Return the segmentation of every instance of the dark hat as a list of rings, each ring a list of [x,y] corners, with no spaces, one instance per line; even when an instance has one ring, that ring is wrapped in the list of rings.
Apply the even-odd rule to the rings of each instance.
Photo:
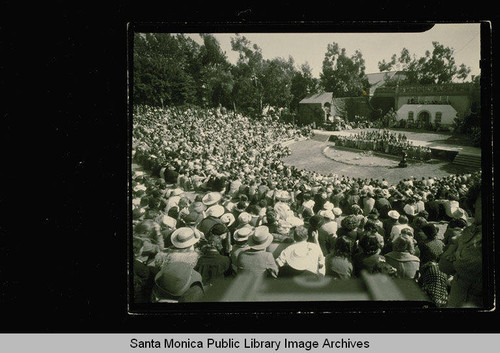
[[[166,183],[169,184],[175,184],[177,181],[179,174],[174,170],[167,168],[164,172],[164,178]]]
[[[187,214],[183,214],[181,217],[182,221],[187,225],[194,225],[199,221],[202,216],[201,214],[195,211],[194,211]]]
[[[210,232],[215,235],[221,235],[228,232],[228,228],[223,224],[219,223],[216,223],[210,230]]]

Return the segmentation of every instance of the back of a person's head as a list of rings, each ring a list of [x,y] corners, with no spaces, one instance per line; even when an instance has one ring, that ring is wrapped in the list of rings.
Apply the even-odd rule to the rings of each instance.
[[[374,220],[370,219],[368,219],[368,220],[365,224],[363,228],[365,232],[376,232],[378,229],[378,227]]]
[[[309,223],[312,229],[315,230],[319,229],[323,221],[322,217],[318,215],[315,215],[309,218]]]
[[[420,228],[421,230],[429,240],[434,240],[438,234],[438,229],[434,224],[430,223],[426,224]]]
[[[179,210],[177,206],[174,206],[170,208],[167,214],[171,217],[175,219],[177,219],[179,216]]]
[[[345,237],[347,236],[343,236],[338,238],[337,238],[334,244],[333,251],[334,255],[339,256],[347,257],[348,258],[351,256],[353,244],[349,237]]]
[[[349,231],[355,230],[358,227],[359,223],[359,219],[354,215],[348,215],[350,216],[346,216],[341,222],[341,227]]]
[[[152,235],[156,225],[156,224],[157,223],[150,219],[145,219],[147,220],[142,221],[135,226],[134,231],[135,235],[139,235],[147,237],[149,237]]]
[[[380,249],[380,245],[379,241],[375,235],[366,235],[359,241],[359,245],[362,250],[365,254],[374,254]]]
[[[409,237],[405,235],[401,235],[396,238],[392,243],[393,251],[400,252],[405,252],[412,253],[413,251],[413,242]]]
[[[462,218],[455,218],[449,221],[448,228],[463,228],[467,226],[467,222]]]
[[[293,233],[294,240],[295,242],[299,242],[307,240],[308,236],[308,231],[306,227],[302,226],[296,226]]]
[[[403,215],[401,215],[398,220],[399,223],[402,224],[408,224],[409,220],[407,216]]]

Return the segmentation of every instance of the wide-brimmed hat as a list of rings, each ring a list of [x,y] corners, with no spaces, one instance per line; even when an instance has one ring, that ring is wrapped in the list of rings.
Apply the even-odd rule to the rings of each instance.
[[[179,188],[174,188],[176,189],[171,190],[169,196],[170,197],[175,196],[179,196],[185,192],[183,190]]]
[[[324,210],[331,211],[335,208],[334,207],[333,203],[332,203],[328,201],[324,203],[323,208]]]
[[[246,212],[242,212],[238,217],[238,222],[241,224],[245,224],[249,223],[252,219],[252,218],[251,214]]]
[[[235,218],[233,214],[231,213],[226,213],[221,216],[220,217],[221,221],[228,227],[229,227],[235,222]]]
[[[318,212],[318,215],[324,218],[326,218],[330,220],[335,220],[335,215],[332,211],[328,210],[322,210]]]
[[[286,253],[286,263],[291,267],[297,270],[303,270],[311,268],[315,266],[314,259],[308,255],[308,247],[303,246],[301,247],[297,247],[292,250]]]
[[[302,204],[305,208],[309,208],[312,209],[314,207],[315,203],[315,201],[311,199],[307,201],[306,201]]]
[[[177,224],[177,220],[170,216],[166,215],[165,215],[161,217],[161,223],[164,225],[169,227],[170,228],[175,228]]]
[[[468,216],[465,210],[459,207],[452,213],[452,217],[456,219],[461,218],[467,221],[468,217]]]
[[[213,205],[220,201],[222,197],[222,194],[218,192],[210,192],[203,196],[202,201],[203,204],[209,206]]]
[[[273,241],[273,237],[269,230],[267,226],[260,226],[256,228],[253,234],[248,238],[248,244],[251,249],[260,250],[266,249],[272,242]]]
[[[225,210],[223,206],[219,205],[213,205],[208,208],[206,212],[207,216],[210,216],[218,218],[222,216],[225,212]]]
[[[177,229],[172,233],[171,237],[171,241],[173,245],[177,248],[187,248],[197,243],[200,239],[199,234],[196,234],[192,228],[186,227],[182,227]]]
[[[185,293],[190,288],[193,283],[198,282],[202,283],[202,279],[200,274],[192,268],[192,266],[184,262],[171,262],[164,267],[155,277],[155,285],[164,292],[173,296],[179,296]]]
[[[332,211],[336,217],[340,216],[342,213],[342,209],[338,207],[334,207],[332,210]]]
[[[291,199],[291,198],[290,194],[287,191],[281,190],[275,193],[275,199],[277,199],[279,201],[287,201]]]
[[[254,231],[254,229],[250,227],[244,227],[237,229],[233,234],[233,238],[234,240],[239,242],[247,240],[253,233]]]
[[[393,219],[398,220],[400,216],[399,212],[395,210],[391,210],[388,212],[388,216]]]
[[[415,207],[409,204],[406,204],[403,209],[405,213],[409,216],[415,216],[417,213]]]

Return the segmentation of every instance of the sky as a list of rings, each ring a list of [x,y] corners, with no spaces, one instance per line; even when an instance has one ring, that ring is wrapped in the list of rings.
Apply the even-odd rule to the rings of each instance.
[[[348,56],[354,55],[356,49],[361,52],[365,61],[366,73],[378,73],[378,62],[384,60],[389,61],[393,54],[399,55],[403,48],[407,48],[412,56],[414,54],[419,58],[425,55],[426,50],[432,51],[433,47],[432,42],[436,41],[445,46],[454,49],[454,55],[457,66],[463,63],[471,68],[471,75],[479,75],[480,45],[480,23],[474,23],[460,24],[437,24],[430,30],[420,33],[239,33],[261,48],[264,59],[272,59],[278,57],[287,58],[293,56],[297,68],[306,61],[311,68],[313,76],[318,78],[328,43],[339,43],[340,48],[345,48]],[[213,33],[230,62],[235,64],[239,55],[231,49],[230,40],[236,33]],[[202,44],[202,40],[198,34],[185,34]]]

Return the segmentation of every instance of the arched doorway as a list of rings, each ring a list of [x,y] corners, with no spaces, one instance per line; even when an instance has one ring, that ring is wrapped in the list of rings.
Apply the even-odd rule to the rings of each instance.
[[[427,111],[420,111],[417,118],[417,123],[419,128],[424,128],[429,126],[430,122],[430,113]]]

